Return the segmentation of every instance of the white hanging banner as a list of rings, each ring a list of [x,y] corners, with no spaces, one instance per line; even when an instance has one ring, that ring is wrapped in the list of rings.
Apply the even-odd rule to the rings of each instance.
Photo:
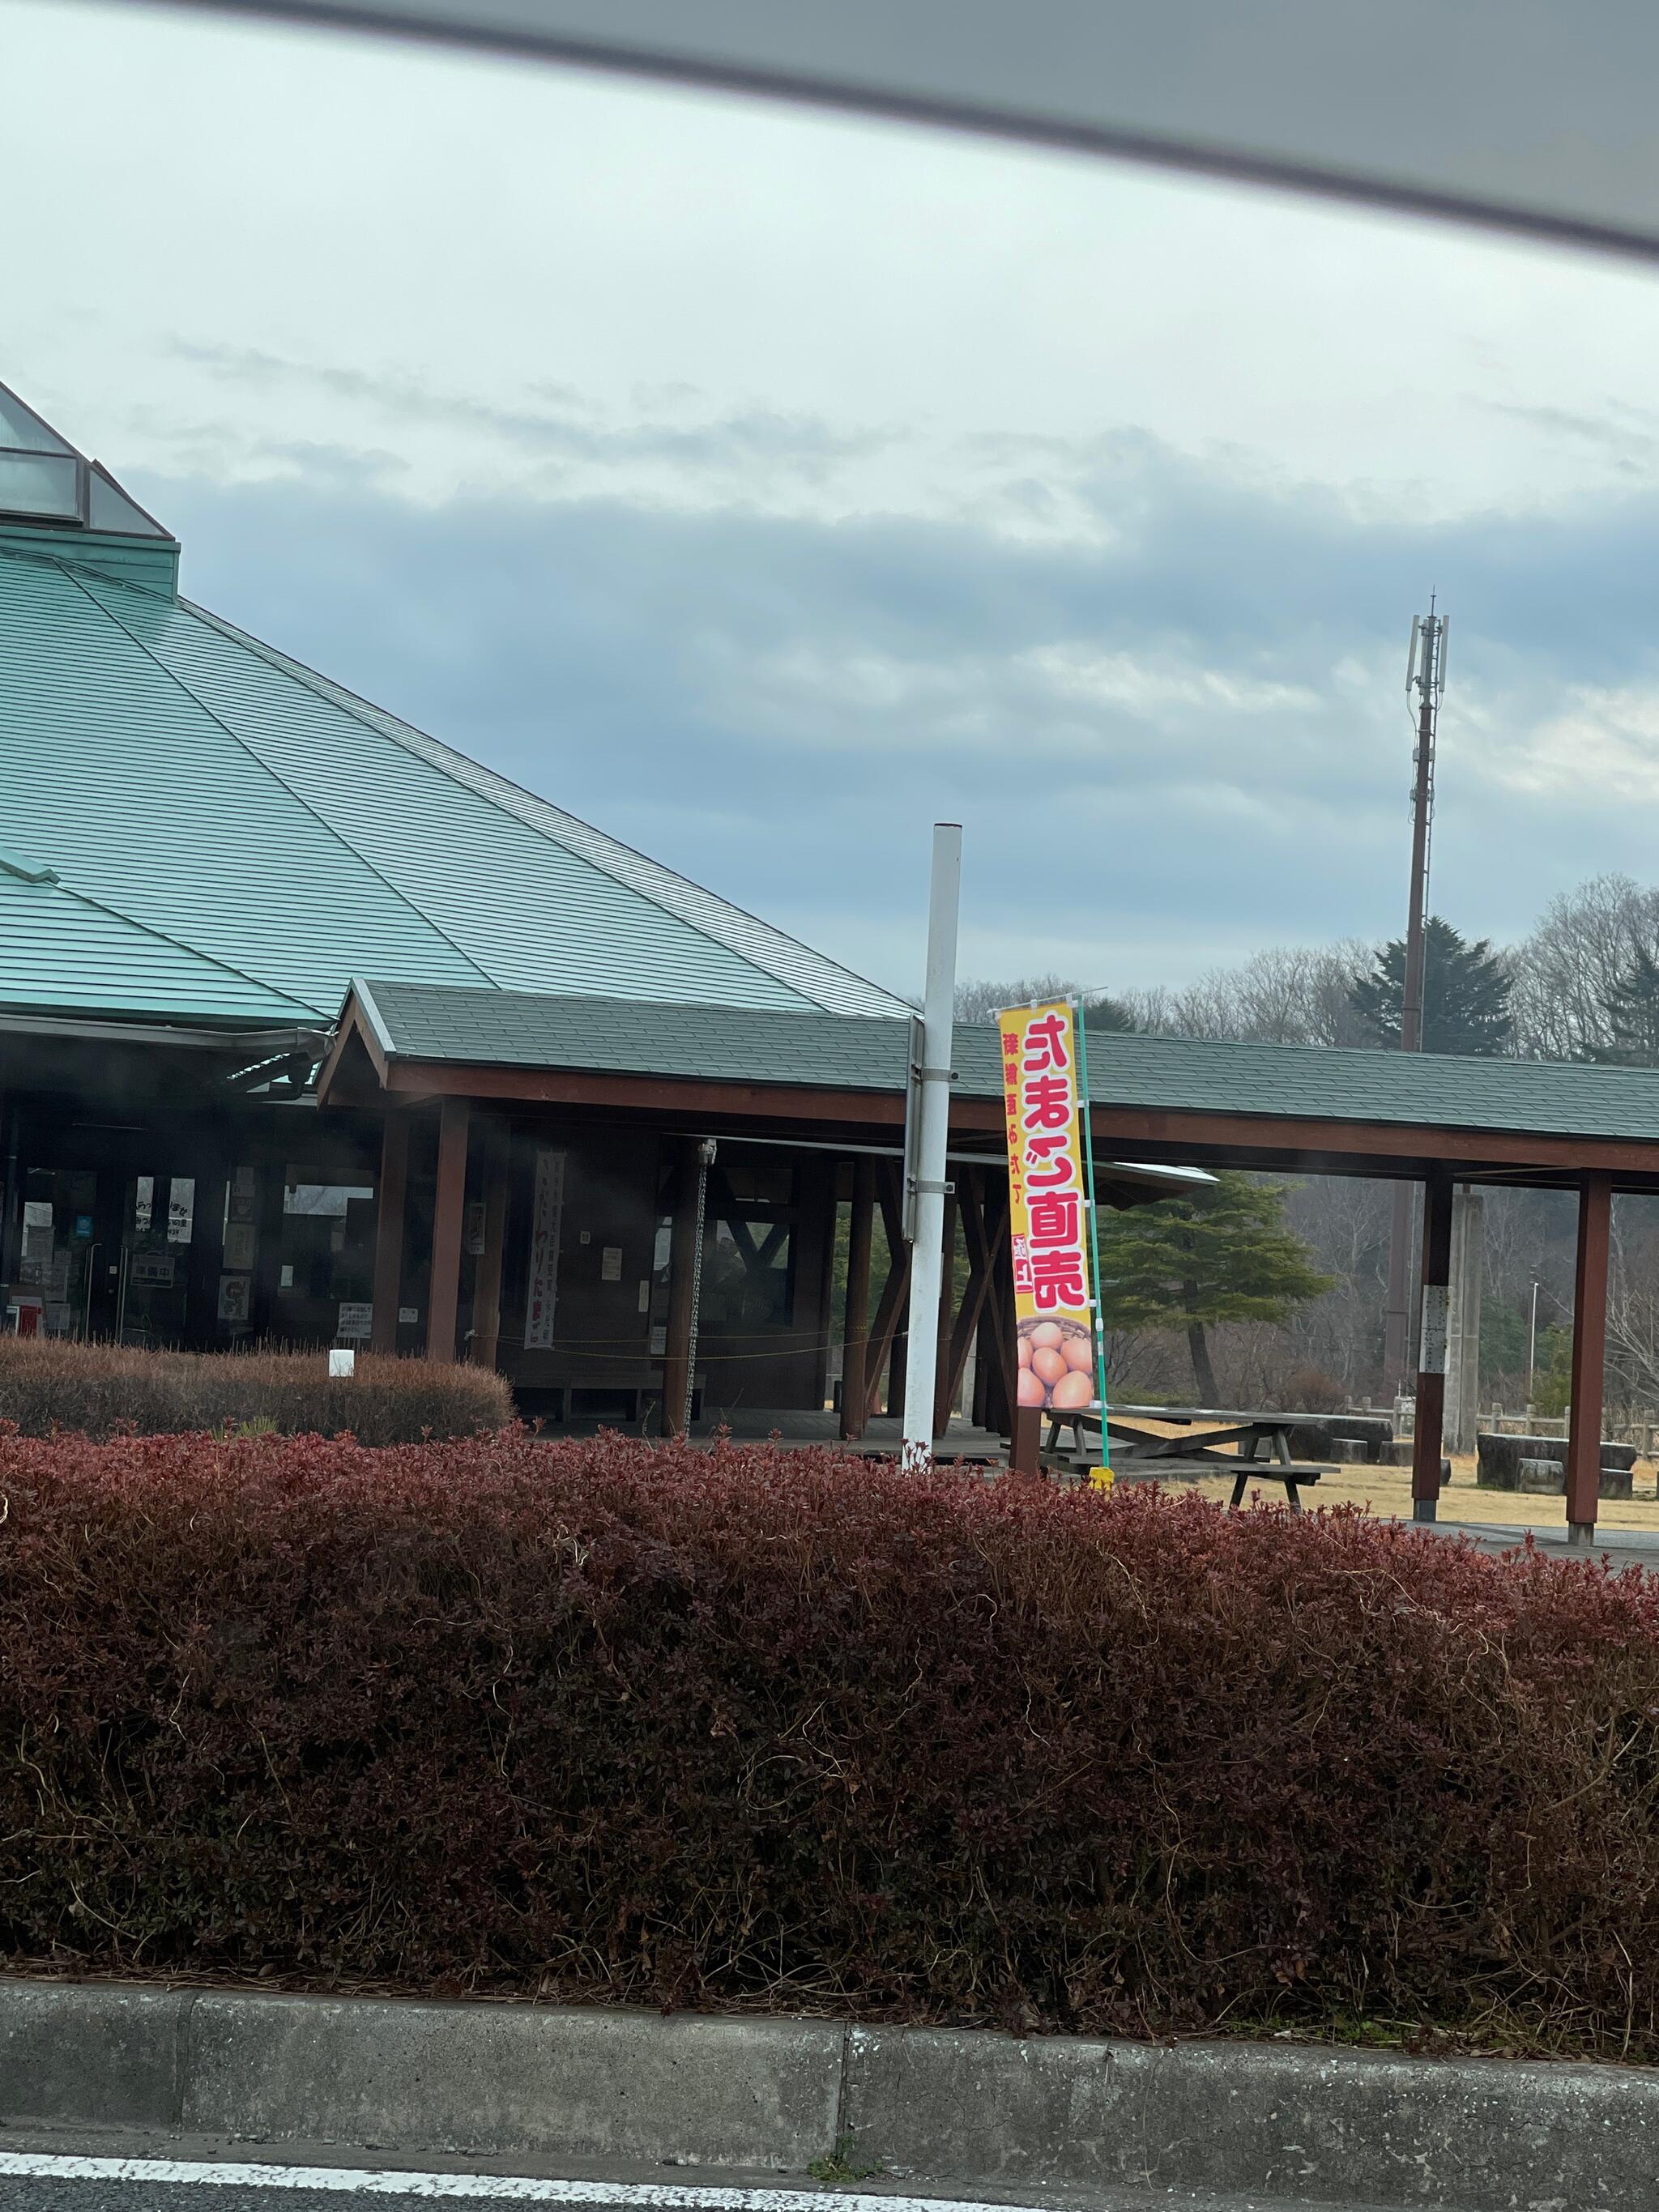
[[[1428,1284],[1423,1287],[1419,1372],[1425,1375],[1444,1375],[1447,1370],[1449,1306],[1449,1285]]]
[[[562,1151],[543,1149],[538,1151],[535,1171],[524,1343],[526,1349],[552,1349],[566,1155]]]

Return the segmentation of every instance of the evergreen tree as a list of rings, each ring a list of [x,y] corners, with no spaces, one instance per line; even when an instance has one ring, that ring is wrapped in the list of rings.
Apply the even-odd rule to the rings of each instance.
[[[1612,1042],[1595,1050],[1592,1056],[1601,1061],[1629,1066],[1659,1066],[1659,963],[1647,947],[1638,945],[1620,974],[1604,994],[1603,1002]]]
[[[1221,1172],[1213,1184],[1157,1204],[1103,1215],[1101,1225],[1102,1305],[1104,1325],[1113,1329],[1182,1329],[1187,1335],[1200,1401],[1213,1405],[1218,1394],[1205,1330],[1212,1323],[1237,1321],[1285,1322],[1295,1310],[1332,1288],[1332,1279],[1317,1273],[1307,1247],[1285,1224],[1283,1187],[1255,1182],[1240,1172]]]
[[[1093,1032],[1126,1033],[1134,1031],[1134,1018],[1127,1006],[1103,992],[1085,999],[1083,1007],[1083,1019],[1085,1029]]]
[[[1504,962],[1484,938],[1471,944],[1440,917],[1430,917],[1425,931],[1423,1050],[1435,1054],[1492,1055],[1506,1052],[1511,1042],[1510,979]],[[1371,973],[1356,977],[1350,995],[1354,1012],[1379,1043],[1397,1048],[1401,1042],[1407,947],[1403,939],[1390,942],[1377,952]]]

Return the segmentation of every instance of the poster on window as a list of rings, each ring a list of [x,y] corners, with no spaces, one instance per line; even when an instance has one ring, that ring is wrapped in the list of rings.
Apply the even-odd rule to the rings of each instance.
[[[32,1265],[37,1272],[32,1275],[26,1272],[21,1279],[27,1281],[38,1281],[42,1279],[40,1270],[51,1261],[54,1249],[54,1218],[51,1200],[26,1200],[23,1209],[24,1220],[21,1257],[27,1267]]]
[[[189,1244],[192,1240],[196,1185],[194,1178],[175,1176],[170,1179],[169,1190],[167,1240],[169,1243]]]
[[[1006,1009],[998,1014],[1004,1085],[1010,1190],[1010,1226],[1018,1343],[1018,1401],[1020,1407],[1074,1413],[1098,1401],[1091,1205],[1079,1076],[1079,1045],[1074,1008],[1066,1001]]]
[[[532,1204],[526,1311],[524,1340],[526,1349],[552,1349],[566,1156],[562,1151],[541,1149],[537,1153]]]

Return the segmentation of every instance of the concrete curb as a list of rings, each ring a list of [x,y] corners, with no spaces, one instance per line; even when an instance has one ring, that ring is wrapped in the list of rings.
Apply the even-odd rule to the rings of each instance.
[[[799,2172],[834,2149],[895,2175],[964,2178],[1004,2188],[1066,2185],[1249,2192],[1338,2203],[1457,2204],[1478,2212],[1597,2212],[1659,2201],[1659,2073],[1588,2065],[1405,2058],[1285,2044],[1207,2043],[1165,2047],[1073,2038],[1017,2039],[987,2031],[845,2028],[830,2023],[610,2009],[344,1999],[0,1979],[0,2118],[426,2152],[599,2158]]]

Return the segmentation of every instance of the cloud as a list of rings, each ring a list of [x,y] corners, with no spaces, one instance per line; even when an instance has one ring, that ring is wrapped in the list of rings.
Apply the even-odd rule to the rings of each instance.
[[[1620,475],[1652,479],[1659,456],[1659,416],[1605,396],[1595,409],[1574,409],[1556,405],[1524,405],[1498,401],[1486,402],[1492,412],[1541,432],[1553,441],[1571,443],[1604,458]]]
[[[609,406],[574,385],[542,380],[526,387],[525,405],[440,386],[405,371],[378,372],[280,356],[263,349],[175,337],[170,350],[220,388],[267,399],[271,428],[253,441],[244,433],[234,440],[240,473],[265,473],[259,464],[291,460],[295,443],[282,428],[295,402],[331,422],[337,439],[381,434],[386,444],[359,449],[364,465],[382,466],[404,493],[453,495],[459,474],[548,497],[583,496],[599,484],[677,503],[726,503],[739,493],[766,505],[796,501],[802,488],[824,487],[836,471],[882,453],[898,436],[890,428],[838,427],[808,413],[753,405],[718,407],[695,387],[683,384],[636,390],[626,403]]]
[[[1659,824],[1659,664],[1646,598],[1659,549],[1659,498],[1640,495],[1540,520],[1496,514],[1420,528],[1359,519],[1331,491],[1229,472],[1136,435],[1048,458],[1102,526],[1078,540],[1023,542],[990,526],[878,514],[831,520],[736,506],[680,512],[617,498],[404,502],[377,486],[357,455],[312,452],[302,477],[237,486],[145,476],[133,488],[185,539],[187,590],[347,684],[887,982],[915,983],[928,823],[959,817],[967,839],[963,967],[1012,974],[1054,966],[1120,985],[1178,981],[1260,945],[1393,933],[1404,905],[1411,731],[1402,686],[1406,626],[1433,579],[1454,611],[1452,683],[1442,722],[1435,902],[1462,927],[1503,939],[1524,929],[1551,892],[1608,866],[1644,874]]]

